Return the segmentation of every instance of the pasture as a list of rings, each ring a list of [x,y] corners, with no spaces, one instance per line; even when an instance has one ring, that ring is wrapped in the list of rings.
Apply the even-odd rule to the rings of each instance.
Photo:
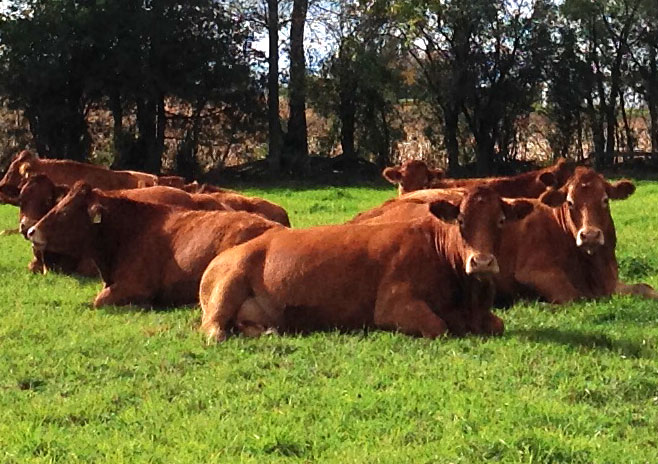
[[[102,462],[197,463],[201,462],[456,463],[494,462],[523,463],[658,463],[658,302],[629,297],[557,307],[530,301],[497,312],[506,322],[506,332],[502,338],[447,338],[431,341],[386,332],[332,333],[252,339],[233,337],[221,345],[207,347],[198,331],[200,309],[188,307],[159,311],[130,308],[90,309],[100,282],[57,275],[35,276],[26,271],[31,248],[20,236],[0,236],[0,463],[56,462]],[[629,200],[611,204],[618,237],[617,254],[622,278],[658,286],[658,182],[638,182],[638,191]],[[349,188],[285,189],[247,190],[284,206],[296,227],[340,222],[395,195],[395,189]],[[0,230],[16,226],[17,208],[0,205]]]

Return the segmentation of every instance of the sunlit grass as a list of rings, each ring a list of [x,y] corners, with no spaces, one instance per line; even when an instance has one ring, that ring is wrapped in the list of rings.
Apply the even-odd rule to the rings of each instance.
[[[557,307],[529,301],[500,312],[506,323],[507,333],[499,339],[463,338],[431,341],[382,332],[344,334],[332,333],[252,339],[233,337],[220,346],[206,347],[198,331],[199,311],[196,307],[154,312],[131,308],[91,309],[90,304],[101,283],[58,275],[36,276],[26,271],[31,249],[20,236],[0,237],[0,462],[163,462],[251,462],[370,462],[651,463],[658,462],[658,303],[629,297]],[[623,278],[658,285],[658,183],[642,183],[632,198],[612,205],[618,232],[618,254]],[[342,188],[248,190],[286,206],[295,227],[340,222],[395,195],[394,189]],[[15,226],[16,208],[1,206],[0,230]]]

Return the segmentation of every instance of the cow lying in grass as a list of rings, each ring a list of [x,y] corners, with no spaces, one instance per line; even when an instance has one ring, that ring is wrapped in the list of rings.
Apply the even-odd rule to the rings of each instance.
[[[511,198],[525,197],[530,198],[537,198],[549,187],[559,188],[568,180],[575,168],[574,164],[561,158],[556,164],[545,168],[507,177],[476,178],[470,179],[449,179],[445,178],[442,170],[428,168],[424,161],[416,160],[410,160],[399,166],[387,168],[381,174],[390,182],[398,185],[400,195],[423,189],[436,188],[446,189],[450,188],[471,187],[485,184],[490,186],[501,196]]]
[[[45,175],[37,175],[29,178],[25,181],[19,196],[19,229],[24,236],[28,229],[34,225],[60,200],[68,193],[70,187],[54,185]],[[234,211],[235,209],[225,204],[216,195],[204,194],[191,194],[176,188],[156,186],[140,189],[117,190],[105,192],[107,195],[150,203],[163,204],[198,210],[218,210]],[[34,252],[34,258],[28,268],[34,272],[44,272],[49,269],[55,270],[66,273],[74,273],[90,276],[98,275],[96,269],[88,262],[81,262],[76,258],[48,251],[48,252]],[[281,214],[277,212],[271,219],[275,220],[280,218]]]
[[[220,252],[255,237],[272,228],[283,227],[278,224],[245,212],[195,211],[164,205],[151,204],[108,195],[82,182],[77,182],[63,199],[34,226],[28,230],[27,236],[38,251],[49,251],[93,260],[106,286],[96,297],[93,306],[137,304],[171,305],[193,303],[197,300],[200,278],[208,263]]]
[[[82,180],[95,188],[106,190],[139,188],[157,185],[158,181],[157,176],[134,171],[114,171],[101,166],[67,160],[61,160],[41,159],[25,149],[15,157],[4,177],[0,182],[0,191],[3,195],[5,202],[17,205],[21,184],[29,176],[39,174],[47,175],[55,184],[71,186],[78,180]]]
[[[29,228],[33,226],[44,216],[69,192],[70,188],[66,186],[54,185],[46,175],[36,175],[27,179],[21,189],[19,197],[19,230],[25,237]],[[193,195],[175,188],[156,186],[140,189],[117,190],[105,192],[109,196],[120,197],[143,202],[177,206],[189,209],[210,210],[233,210],[209,195]],[[98,276],[97,271],[91,260],[54,252],[33,250],[34,258],[27,267],[34,272],[45,272],[50,269],[60,272],[88,276]]]
[[[503,224],[521,219],[533,210],[534,204],[528,200],[503,200],[489,188],[477,187],[452,201],[438,200],[429,205],[431,215],[415,220],[379,225],[361,225],[351,224],[296,230],[287,229],[273,230],[245,244],[222,253],[211,262],[203,276],[200,291],[200,300],[203,311],[202,327],[210,339],[222,341],[232,327],[248,335],[257,335],[267,330],[300,331],[336,328],[355,329],[374,327],[433,338],[450,331],[454,333],[501,334],[504,323],[490,311],[493,295],[491,278],[499,269],[494,253]]]
[[[244,211],[254,213],[283,224],[287,227],[291,227],[288,215],[285,209],[280,206],[266,200],[256,197],[246,196],[235,191],[214,186],[215,185],[201,184],[194,182],[189,184],[185,185],[184,190],[191,193],[200,193],[211,195],[227,206],[237,211]]]
[[[506,226],[503,230],[500,245],[499,263],[501,273],[495,278],[497,294],[503,301],[510,302],[522,296],[538,298],[555,303],[565,303],[576,299],[606,297],[614,293],[633,294],[656,299],[658,294],[647,284],[626,284],[618,280],[618,268],[615,254],[616,240],[614,225],[608,206],[609,201],[625,199],[633,193],[636,187],[630,182],[625,180],[612,184],[590,168],[578,167],[562,188],[545,193],[543,199],[558,208],[539,207],[524,219]],[[439,189],[415,192],[405,195],[355,217],[352,222],[367,222],[387,223],[419,217],[427,214],[429,204],[437,198],[443,198],[447,192]]]

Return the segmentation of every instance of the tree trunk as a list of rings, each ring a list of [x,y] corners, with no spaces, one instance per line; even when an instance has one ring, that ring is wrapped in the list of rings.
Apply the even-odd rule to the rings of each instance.
[[[647,69],[645,76],[645,95],[650,115],[650,120],[651,148],[653,153],[658,153],[658,56],[658,48],[652,48],[652,50],[649,62],[649,69]]]
[[[623,93],[620,89],[619,95],[620,103],[620,107],[622,118],[624,124],[624,128],[626,143],[626,150],[632,152],[634,151],[635,147],[633,133],[629,120],[627,116],[626,108],[625,102],[623,97]]]
[[[156,104],[150,98],[137,98],[137,109],[136,116],[138,132],[139,133],[136,145],[132,151],[130,156],[123,167],[138,170],[145,170],[150,163],[150,160],[156,150]]]
[[[444,143],[447,151],[448,159],[448,175],[453,176],[458,175],[460,167],[459,164],[459,149],[458,134],[459,112],[458,108],[450,105],[446,105],[443,112],[444,118]]]
[[[339,117],[341,124],[341,146],[343,155],[346,160],[356,160],[356,154],[355,145],[356,93],[357,85],[351,61],[351,57],[340,54],[344,56],[339,56],[339,83],[340,87],[339,92]]]
[[[605,165],[604,153],[605,149],[605,138],[602,118],[600,118],[594,104],[593,97],[590,93],[586,96],[594,146],[595,160],[596,169],[602,169]]]
[[[126,155],[122,151],[126,148],[122,146],[123,124],[123,115],[121,97],[120,93],[114,89],[110,91],[108,106],[112,114],[113,122],[113,132],[112,136],[113,138],[114,162],[119,161]]]
[[[278,0],[268,0],[268,16],[267,23],[269,38],[268,77],[268,157],[269,169],[274,174],[278,173],[281,168],[282,128],[281,130],[279,111],[279,71],[278,67],[279,49],[279,31]]]
[[[308,154],[307,125],[305,112],[306,104],[306,91],[305,87],[306,71],[304,52],[304,31],[308,4],[308,0],[294,0],[292,13],[290,33],[290,66],[289,105],[290,111],[286,141],[286,150],[291,162],[290,167],[294,170],[298,170],[305,161]]]

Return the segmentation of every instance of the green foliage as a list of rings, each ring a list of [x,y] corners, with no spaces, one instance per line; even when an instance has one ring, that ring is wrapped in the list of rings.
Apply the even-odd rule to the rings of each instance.
[[[200,317],[198,307],[155,312],[131,308],[91,309],[90,303],[101,285],[96,281],[55,275],[37,276],[26,271],[30,248],[20,236],[0,237],[1,303],[0,334],[0,461],[9,463],[74,462],[296,462],[361,463],[365,462],[652,463],[658,459],[656,436],[658,429],[658,315],[656,302],[627,297],[557,307],[526,301],[500,313],[508,329],[502,338],[448,338],[432,341],[383,332],[251,338],[234,337],[219,346],[206,347],[197,329]],[[395,195],[394,189],[340,188],[248,190],[286,206],[295,226],[340,222]],[[658,286],[656,219],[646,207],[658,202],[658,184],[645,181],[630,199],[611,204],[618,231],[619,261],[645,260],[652,265],[642,279]],[[0,229],[16,226],[16,208],[1,206]]]
[[[16,12],[6,14],[0,26],[3,47],[0,53],[0,93],[10,99],[14,106],[25,110],[40,153],[55,157],[85,158],[89,151],[89,139],[85,117],[90,103],[103,103],[108,99],[122,143],[127,157],[160,157],[164,141],[164,127],[167,123],[163,99],[173,97],[190,105],[198,115],[209,103],[226,111],[228,122],[237,125],[253,124],[258,113],[257,88],[248,64],[250,57],[246,47],[250,32],[240,18],[231,16],[223,3],[210,0],[163,0],[139,2],[120,0],[97,2],[73,2],[62,0],[32,0]],[[125,143],[128,131],[121,132],[121,116],[135,107],[137,124],[137,148]],[[137,168],[140,160],[131,160]]]

